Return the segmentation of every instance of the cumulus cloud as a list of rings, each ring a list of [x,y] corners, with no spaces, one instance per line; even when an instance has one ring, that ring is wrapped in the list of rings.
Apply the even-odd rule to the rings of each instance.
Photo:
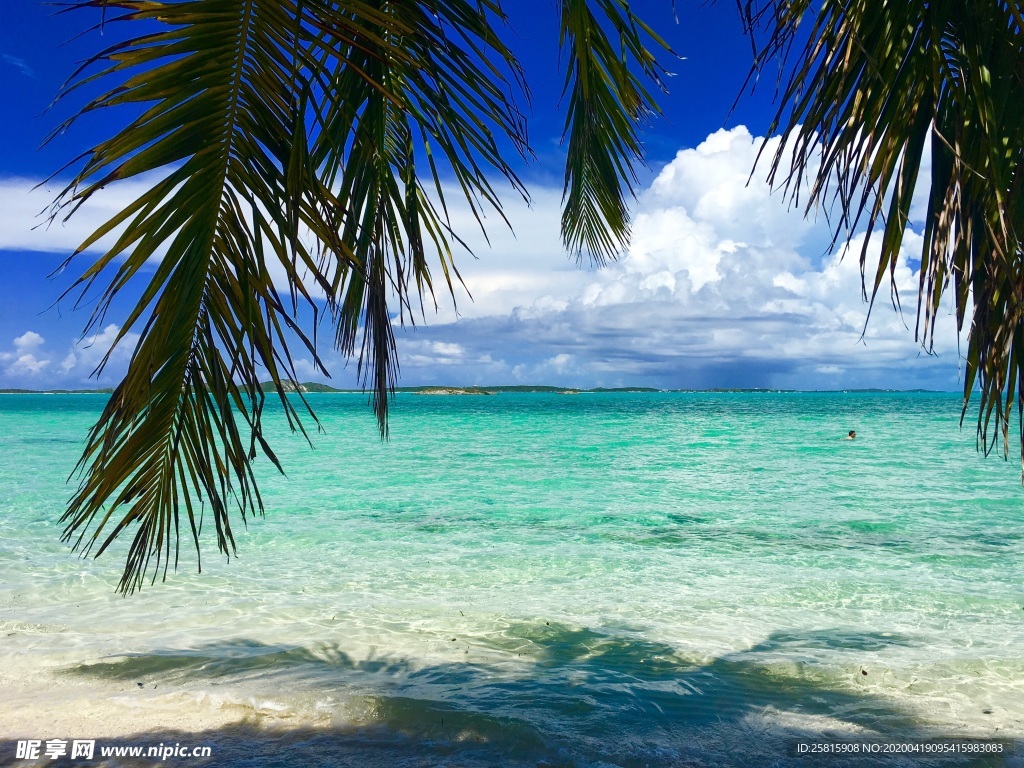
[[[101,330],[77,341],[63,358],[60,367],[65,377],[79,384],[85,384],[92,380],[92,385],[108,384],[121,375],[126,367],[132,352],[140,337],[137,333],[129,332],[114,346],[121,331],[117,324],[109,324]],[[109,358],[99,380],[91,378],[109,353]]]
[[[14,339],[14,346],[20,352],[27,352],[42,346],[45,342],[44,338],[39,334],[33,331],[28,331]]]
[[[46,350],[46,341],[39,333],[30,330],[13,339],[10,351],[0,351],[0,379],[6,386],[29,386],[33,388],[87,388],[113,385],[123,374],[132,351],[139,338],[137,333],[127,333],[117,346],[112,348],[120,332],[120,326],[110,324],[101,330],[75,341],[62,354]],[[110,355],[107,368],[97,377],[95,371],[109,351]]]
[[[807,217],[788,206],[786,198],[751,171],[761,142],[743,127],[715,132],[698,147],[680,151],[646,190],[635,213],[632,244],[622,259],[604,270],[568,270],[558,248],[558,204],[553,198],[529,212],[514,211],[513,224],[528,223],[524,249],[500,240],[464,273],[468,289],[478,300],[454,322],[434,322],[416,331],[417,344],[448,343],[459,345],[465,365],[459,371],[467,381],[500,374],[508,380],[614,385],[645,383],[664,387],[765,386],[804,388],[858,386],[954,386],[957,378],[956,336],[952,318],[941,318],[935,345],[939,358],[925,356],[913,337],[914,307],[905,315],[894,309],[884,288],[866,325],[868,306],[863,299],[859,256],[864,236],[855,237],[850,246],[829,255],[830,229],[823,215]],[[892,280],[903,298],[915,296],[918,278],[910,258],[920,246],[920,237],[909,230]],[[879,253],[880,240],[869,242],[869,253]],[[772,140],[766,153],[774,153],[779,141]],[[488,356],[486,370],[474,362]]]
[[[17,356],[11,364],[5,369],[5,373],[11,376],[17,376],[22,375],[35,376],[41,373],[50,363],[49,359],[40,358],[33,354],[23,354]]]
[[[901,297],[911,302],[906,315],[894,309],[884,288],[866,325],[868,306],[862,298],[859,256],[864,236],[855,237],[849,248],[829,253],[831,233],[824,215],[806,217],[764,181],[764,168],[750,176],[762,141],[742,127],[715,132],[697,147],[681,150],[644,191],[634,212],[632,242],[620,260],[603,270],[581,267],[563,253],[560,243],[560,189],[534,189],[532,207],[511,200],[505,208],[511,230],[494,213],[487,219],[488,239],[483,236],[471,211],[448,200],[453,226],[476,255],[463,254],[456,260],[464,285],[456,284],[454,305],[437,274],[437,312],[428,296],[425,315],[397,333],[404,383],[556,383],[579,386],[644,384],[665,387],[750,386],[813,388],[872,386],[954,388],[958,377],[957,337],[952,317],[941,316],[935,346],[938,357],[925,356],[914,338],[918,235],[909,230],[892,279]],[[30,182],[0,181],[0,203],[22,205],[22,214],[0,213],[0,248],[63,249],[77,246],[83,236],[140,189],[115,184],[109,197],[99,198],[93,212],[82,211],[68,230],[31,232],[26,197]],[[83,379],[99,361],[118,329],[112,325],[68,351],[48,372]],[[355,373],[336,354],[324,353],[339,385],[350,385]],[[123,341],[111,362],[110,373],[126,362],[135,337]],[[299,377],[320,378],[310,361],[298,360]],[[769,157],[779,145],[774,138],[764,153]],[[881,243],[874,239],[867,251],[877,254]],[[914,211],[924,211],[916,196]]]
[[[16,359],[5,369],[5,373],[11,376],[18,376],[22,375],[35,376],[41,373],[50,363],[50,359],[42,359],[32,354],[24,354],[16,357]]]
[[[27,331],[13,340],[13,351],[0,353],[0,362],[5,364],[3,369],[5,376],[13,378],[34,378],[44,371],[51,362],[49,358],[44,356],[40,349],[45,343],[45,339],[39,334],[33,331]]]

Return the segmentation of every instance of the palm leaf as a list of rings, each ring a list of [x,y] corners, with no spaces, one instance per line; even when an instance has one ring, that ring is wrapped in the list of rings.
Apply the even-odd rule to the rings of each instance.
[[[771,179],[783,182],[797,200],[804,185],[808,187],[807,207],[837,201],[836,239],[864,224],[868,233],[882,229],[882,250],[869,286],[872,303],[888,276],[896,303],[894,272],[910,216],[911,196],[920,182],[929,189],[920,274],[916,336],[930,353],[942,296],[950,288],[960,331],[968,328],[963,414],[976,387],[979,392],[978,443],[986,453],[1001,440],[1005,457],[1009,449],[1009,425],[1014,404],[1020,405],[1024,356],[1021,337],[1024,317],[1021,235],[1024,230],[1024,204],[1020,168],[1024,153],[1024,30],[1019,3],[1014,2],[835,0],[740,0],[739,4],[757,51],[755,73],[777,58],[789,72],[775,119],[767,136],[780,129],[785,140],[772,160]],[[930,153],[931,179],[920,179],[925,153]],[[862,271],[868,270],[868,238],[860,255]]]
[[[141,331],[126,376],[117,387],[89,436],[79,467],[83,480],[64,517],[66,539],[99,555],[129,526],[137,525],[120,588],[125,593],[140,587],[150,568],[177,562],[181,516],[186,517],[197,548],[207,505],[214,519],[220,551],[230,555],[235,545],[228,511],[235,506],[244,518],[263,509],[250,462],[258,447],[277,464],[260,428],[263,399],[258,374],[261,369],[274,382],[291,422],[300,429],[294,406],[284,395],[284,381],[296,377],[286,341],[295,337],[318,365],[315,347],[303,333],[271,279],[271,263],[281,264],[295,293],[309,299],[309,282],[330,289],[322,257],[306,249],[296,232],[300,222],[340,261],[351,257],[338,241],[331,212],[336,203],[292,138],[304,128],[296,104],[309,83],[295,64],[305,55],[295,30],[303,12],[301,0],[267,3],[254,0],[201,0],[173,3],[89,0],[74,7],[117,7],[122,13],[107,23],[142,22],[159,30],[112,46],[89,63],[106,65],[101,77],[122,82],[86,105],[83,113],[130,103],[144,106],[143,113],[113,137],[94,148],[59,200],[57,214],[72,212],[108,182],[162,170],[164,177],[83,244],[81,251],[120,222],[127,225],[115,244],[77,282],[87,288],[106,270],[113,273],[90,322],[99,322],[114,295],[159,258],[140,301],[122,326],[118,342],[134,327]]]
[[[325,93],[323,123],[315,144],[316,161],[328,186],[336,190],[339,208],[343,211],[342,240],[350,245],[361,269],[339,269],[335,277],[337,347],[350,356],[357,355],[364,386],[370,383],[381,432],[386,435],[387,393],[393,389],[398,371],[392,321],[414,320],[413,298],[421,304],[435,295],[426,254],[435,251],[450,295],[457,276],[451,245],[463,243],[450,227],[441,165],[445,168],[482,228],[485,207],[503,217],[499,197],[487,174],[493,170],[526,200],[526,190],[499,150],[493,131],[507,137],[521,155],[527,152],[525,121],[512,96],[523,86],[521,68],[493,25],[504,20],[497,2],[471,3],[459,0],[410,2],[378,1],[371,16],[352,14],[351,21],[359,30]]]
[[[664,89],[662,68],[647,42],[671,52],[666,43],[634,14],[625,0],[560,0],[560,42],[569,60],[563,94],[570,94],[565,129],[568,142],[563,197],[562,229],[564,246],[579,259],[586,252],[597,265],[617,257],[628,244],[630,233],[629,200],[637,184],[636,166],[644,160],[639,127],[659,110],[644,81]]]
[[[75,255],[121,226],[118,241],[75,282],[85,295],[106,275],[89,328],[102,320],[114,296],[130,283],[146,280],[140,300],[120,329],[118,343],[134,330],[140,333],[128,370],[90,434],[78,468],[83,479],[63,518],[66,539],[97,556],[135,525],[120,591],[131,592],[178,560],[180,528],[185,517],[198,553],[204,512],[210,508],[222,554],[236,551],[229,511],[236,507],[243,518],[264,511],[251,464],[259,449],[281,468],[263,435],[261,376],[271,378],[293,429],[304,429],[287,395],[296,376],[289,343],[297,343],[325,373],[313,340],[304,334],[296,319],[300,303],[319,313],[322,301],[338,324],[338,344],[349,354],[360,327],[365,335],[359,360],[371,381],[382,431],[386,429],[386,400],[397,370],[388,296],[397,295],[402,315],[411,308],[410,291],[432,293],[425,241],[436,245],[447,284],[452,285],[451,243],[458,241],[424,189],[414,161],[416,152],[438,147],[480,218],[480,205],[500,206],[483,168],[495,168],[526,195],[492,138],[495,128],[525,152],[525,126],[500,67],[515,81],[519,68],[492,26],[503,19],[495,3],[334,2],[330,0],[80,0],[70,9],[103,8],[111,28],[131,22],[147,32],[114,45],[87,61],[68,93],[86,83],[115,81],[115,86],[86,104],[80,113],[137,104],[142,114],[82,158],[81,167],[55,204],[54,216],[70,216],[99,189],[118,180],[153,172],[164,177],[86,240]],[[287,295],[283,297],[271,276],[274,265],[286,275]],[[440,171],[430,155],[430,176],[443,203]]]

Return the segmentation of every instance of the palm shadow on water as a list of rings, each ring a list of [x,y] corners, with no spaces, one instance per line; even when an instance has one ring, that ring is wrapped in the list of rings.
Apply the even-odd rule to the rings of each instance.
[[[810,665],[769,663],[771,659],[793,658],[800,649],[826,648],[870,652],[894,644],[910,644],[912,639],[878,634],[776,632],[754,647],[701,664],[688,661],[669,645],[576,627],[542,622],[512,625],[470,648],[454,639],[451,653],[465,659],[425,666],[400,659],[353,659],[340,645],[278,646],[242,640],[213,643],[196,649],[154,652],[72,667],[67,674],[124,683],[126,690],[157,684],[177,691],[226,685],[271,692],[301,690],[338,708],[315,727],[287,728],[278,719],[269,727],[256,704],[242,724],[198,732],[163,730],[142,732],[118,739],[115,743],[211,745],[211,758],[188,758],[188,765],[321,766],[607,766],[924,765],[1016,765],[1024,745],[1005,739],[1003,757],[799,757],[797,743],[858,739],[926,740],[953,736],[928,728],[865,684],[835,685]],[[0,744],[0,766],[30,765],[14,758],[14,743]],[[121,758],[105,763],[98,756],[93,765],[152,765],[155,761]]]

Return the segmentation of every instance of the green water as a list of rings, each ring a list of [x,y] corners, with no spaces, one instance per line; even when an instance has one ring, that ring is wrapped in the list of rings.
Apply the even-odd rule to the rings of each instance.
[[[975,453],[973,429],[958,430],[959,396],[930,394],[662,394],[399,396],[393,410],[391,442],[381,444],[362,395],[311,396],[324,427],[312,451],[273,414],[268,418],[288,477],[262,471],[267,516],[236,530],[241,556],[227,565],[208,541],[201,575],[185,547],[179,572],[127,600],[114,596],[123,549],[84,563],[60,543],[58,521],[82,438],[103,404],[101,396],[4,396],[0,406],[0,663],[33,679],[94,685],[96,707],[143,682],[138,707],[238,707],[256,728],[277,724],[313,729],[279,743],[259,764],[303,762],[318,737],[362,744],[395,765],[803,765],[791,750],[795,740],[823,737],[1024,739],[1024,503],[1019,464]],[[238,738],[211,732],[225,763]]]

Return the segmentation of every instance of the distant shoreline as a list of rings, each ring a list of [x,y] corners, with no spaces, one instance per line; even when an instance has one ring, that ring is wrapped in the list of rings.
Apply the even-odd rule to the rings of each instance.
[[[68,390],[63,389],[43,390],[17,389],[0,389],[0,395],[37,394],[106,394],[108,395],[113,393],[113,389]]]
[[[502,394],[536,393],[569,395],[611,393],[683,393],[792,394],[832,393],[837,394],[897,394],[902,393],[961,394],[954,390],[858,388],[827,390],[806,390],[763,388],[704,388],[660,389],[647,387],[587,388],[561,387],[541,385],[457,386],[443,385],[421,386],[395,388],[394,393],[440,396],[482,396]],[[286,392],[308,394],[367,394],[367,390],[355,389],[341,389],[313,382],[285,382],[284,388]],[[38,390],[14,388],[0,389],[0,395],[30,395],[45,394],[64,395],[79,394],[83,395],[112,394],[113,388],[87,389],[50,389]],[[262,382],[263,392],[275,392],[274,386],[269,382]]]

